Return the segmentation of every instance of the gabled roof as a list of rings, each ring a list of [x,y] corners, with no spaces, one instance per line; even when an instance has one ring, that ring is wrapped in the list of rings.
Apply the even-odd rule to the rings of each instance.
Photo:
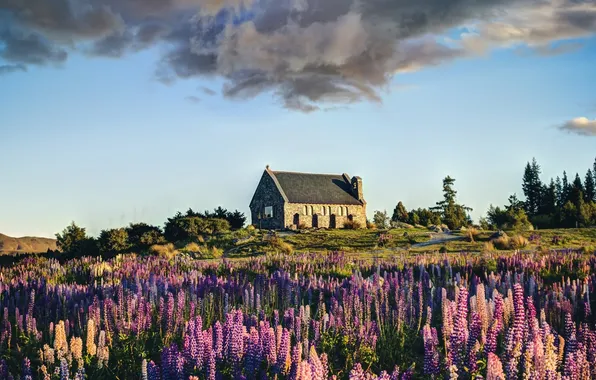
[[[293,203],[328,204],[357,205],[364,204],[354,196],[351,191],[351,184],[341,175],[304,173],[294,172],[274,171],[266,169],[276,183],[282,195],[288,202]]]

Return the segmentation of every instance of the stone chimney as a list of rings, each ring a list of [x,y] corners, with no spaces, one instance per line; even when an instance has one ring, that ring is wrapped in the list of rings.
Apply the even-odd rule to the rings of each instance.
[[[360,201],[364,201],[363,194],[363,190],[362,179],[357,176],[353,176],[351,180],[352,191],[354,196]]]

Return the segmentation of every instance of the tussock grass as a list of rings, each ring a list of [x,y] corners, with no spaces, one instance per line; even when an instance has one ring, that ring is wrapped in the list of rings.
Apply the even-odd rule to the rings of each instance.
[[[170,260],[172,259],[180,253],[171,242],[167,244],[161,245],[155,245],[151,246],[149,250],[150,252],[159,256],[167,259]]]

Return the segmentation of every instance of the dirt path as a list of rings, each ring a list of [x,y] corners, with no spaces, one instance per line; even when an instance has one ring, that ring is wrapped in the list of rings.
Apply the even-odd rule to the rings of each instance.
[[[459,240],[463,240],[465,238],[462,236],[455,236],[449,233],[432,233],[429,241],[412,245],[411,248],[425,247],[431,245],[440,244],[451,241]]]

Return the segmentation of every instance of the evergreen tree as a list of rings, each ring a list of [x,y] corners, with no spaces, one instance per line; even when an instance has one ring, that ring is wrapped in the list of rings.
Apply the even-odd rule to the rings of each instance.
[[[549,185],[544,185],[542,191],[543,195],[541,199],[541,206],[539,212],[542,215],[554,215],[556,211],[557,193],[556,184],[552,178]]]
[[[563,173],[561,198],[559,204],[562,208],[569,200],[570,192],[571,192],[571,188],[569,184],[566,172],[565,170]]]
[[[526,198],[525,207],[526,212],[530,215],[536,215],[539,211],[541,194],[543,187],[540,178],[540,174],[541,170],[535,158],[533,158],[531,163],[528,162],[524,171],[522,186],[523,191]]]
[[[560,208],[563,206],[563,188],[561,180],[559,176],[557,176],[556,179],[555,183],[556,201],[557,207]]]
[[[596,185],[594,175],[592,172],[592,170],[588,169],[588,170],[585,177],[584,186],[584,198],[585,202],[590,203],[588,202],[595,201],[596,203]]]
[[[393,214],[391,218],[391,221],[396,222],[402,222],[407,223],[409,219],[409,216],[407,211],[405,207],[401,201],[399,201],[393,212]]]
[[[471,208],[456,203],[456,196],[457,192],[453,187],[455,180],[448,175],[443,181],[443,192],[444,200],[436,203],[436,207],[430,209],[440,212],[442,221],[451,229],[458,228],[466,224],[468,217],[467,211],[472,211]]]
[[[572,184],[569,197],[569,201],[571,201],[577,208],[581,199],[583,202],[583,192],[584,194],[583,184],[579,174],[576,173],[576,175]]]

